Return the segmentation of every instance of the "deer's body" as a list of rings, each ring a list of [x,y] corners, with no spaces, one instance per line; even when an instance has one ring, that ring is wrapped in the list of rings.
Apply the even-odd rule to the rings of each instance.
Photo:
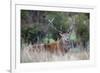
[[[45,50],[51,53],[56,54],[64,54],[65,52],[64,48],[61,46],[60,41],[57,41],[57,42],[49,44],[44,44]]]
[[[37,44],[33,45],[33,49],[34,47],[35,49],[40,51],[44,50],[49,52],[53,54],[60,54],[64,55],[65,52],[69,52],[67,51],[71,48],[67,47],[69,46],[69,41],[68,40],[69,36],[65,33],[66,34],[59,34],[61,35],[61,39],[56,41],[57,42],[45,44],[40,45],[42,44]]]

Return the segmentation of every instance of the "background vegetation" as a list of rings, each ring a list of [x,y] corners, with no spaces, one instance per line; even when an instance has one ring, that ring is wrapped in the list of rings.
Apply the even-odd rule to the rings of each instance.
[[[89,13],[85,13],[71,12],[59,12],[53,11],[55,12],[49,11],[41,11],[25,10],[21,10],[21,42],[24,43],[29,43],[27,44],[32,43],[32,44],[35,43],[51,43],[55,41],[60,38],[59,33],[60,32],[64,33],[65,32],[71,32],[71,34],[70,39],[75,41],[75,40],[79,41],[77,40],[81,40],[81,41],[84,46],[86,45],[85,43],[89,42],[89,22],[90,16],[89,18]],[[52,19],[54,19],[53,22],[50,23],[50,19],[52,22]]]

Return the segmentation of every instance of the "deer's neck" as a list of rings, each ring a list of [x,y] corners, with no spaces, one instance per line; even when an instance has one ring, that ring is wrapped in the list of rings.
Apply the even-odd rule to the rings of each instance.
[[[58,43],[60,48],[63,48],[64,44],[61,38]]]

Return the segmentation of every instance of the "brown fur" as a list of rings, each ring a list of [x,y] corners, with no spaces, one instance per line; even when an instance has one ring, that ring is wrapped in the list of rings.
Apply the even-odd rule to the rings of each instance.
[[[59,42],[53,42],[55,43],[45,44],[44,46],[46,51],[47,51],[54,54],[61,54],[59,53],[64,54],[64,48],[62,48]]]

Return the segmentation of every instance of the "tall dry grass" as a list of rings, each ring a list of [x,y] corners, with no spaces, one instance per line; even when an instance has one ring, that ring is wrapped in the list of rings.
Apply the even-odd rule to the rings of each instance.
[[[74,48],[69,50],[69,52],[68,52],[63,55],[51,54],[50,52],[43,50],[40,51],[40,48],[33,48],[31,44],[29,45],[24,45],[22,49],[21,50],[21,63],[26,63],[35,62],[39,62],[52,61],[62,61],[75,60],[88,60],[89,58],[89,52],[88,52],[84,50],[80,50],[79,48],[78,52],[76,48]],[[43,47],[42,49],[44,49]]]

